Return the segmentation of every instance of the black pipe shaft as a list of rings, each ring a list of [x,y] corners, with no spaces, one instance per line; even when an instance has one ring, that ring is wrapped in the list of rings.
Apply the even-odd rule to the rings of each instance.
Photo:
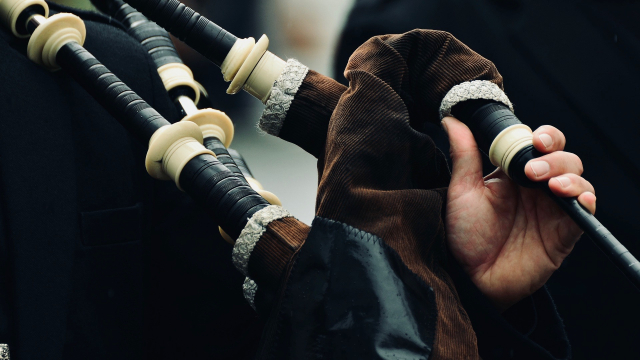
[[[58,51],[56,59],[58,65],[64,69],[104,107],[115,118],[142,143],[148,144],[151,137],[160,127],[171,124],[103,65],[91,54],[79,44],[74,42],[68,42]]]
[[[220,66],[235,43],[238,38],[177,0],[126,0],[129,4],[172,34],[203,55],[218,66]],[[111,0],[95,0],[99,8],[106,8],[98,4],[110,1]]]

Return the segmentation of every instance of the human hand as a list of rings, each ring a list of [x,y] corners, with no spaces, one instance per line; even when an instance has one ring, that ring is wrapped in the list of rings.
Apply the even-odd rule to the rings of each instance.
[[[519,187],[500,168],[483,179],[481,155],[472,134],[466,125],[454,118],[448,117],[442,120],[449,137],[453,164],[451,181],[449,186],[445,221],[448,246],[453,255],[480,290],[502,311],[539,289],[559,266],[581,236],[582,230],[542,190]],[[593,214],[596,200],[593,186],[581,176],[583,170],[581,161],[576,155],[562,151],[566,142],[563,133],[551,126],[542,126],[533,133],[533,143],[535,148],[546,155],[530,161],[524,170],[528,178],[534,181],[547,181],[551,192],[562,197],[577,197],[579,202]]]

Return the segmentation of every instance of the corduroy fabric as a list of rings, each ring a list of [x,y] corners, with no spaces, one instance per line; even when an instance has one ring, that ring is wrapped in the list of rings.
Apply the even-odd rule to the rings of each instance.
[[[416,130],[422,129],[425,122],[439,123],[438,109],[443,98],[450,89],[461,82],[480,79],[491,81],[502,87],[502,79],[494,65],[445,32],[422,30],[416,30],[400,35],[389,35],[373,38],[360,47],[351,57],[345,73],[350,85],[339,101],[330,121],[323,164],[318,166],[323,173],[318,192],[317,215],[341,221],[379,236],[399,254],[407,266],[435,290],[438,313],[432,359],[458,359],[479,358],[476,337],[468,317],[461,304],[451,279],[442,267],[446,257],[444,223],[442,213],[446,200],[446,190],[449,180],[449,173],[442,155],[428,136]]]
[[[259,291],[277,291],[280,286],[287,265],[295,253],[304,242],[310,230],[309,226],[292,217],[288,217],[273,221],[269,224],[257,243],[251,255],[249,263],[249,277],[255,281],[258,286]]]
[[[479,55],[448,33],[429,30],[416,30],[404,34],[372,38],[355,52],[350,59],[349,68],[371,55],[368,43],[375,41],[384,41],[399,57],[395,56],[380,64],[382,72],[388,72],[390,77],[401,76],[398,80],[403,82],[403,99],[410,110],[412,125],[423,121],[438,122],[437,110],[443,97],[454,86],[464,81],[485,80],[495,83],[502,89],[502,78],[491,62]],[[280,131],[279,137],[300,147],[317,158],[323,157],[329,121],[338,102],[347,87],[332,79],[310,69],[293,101]],[[397,67],[394,58],[404,65]],[[422,129],[418,124],[415,129]]]
[[[321,156],[324,150],[329,120],[341,96],[347,88],[336,81],[310,69],[293,100],[279,134],[280,138],[297,145],[315,157]]]
[[[425,30],[416,30],[400,35],[389,35],[373,38],[359,48],[352,56],[345,72],[350,84],[348,88],[311,70],[296,94],[279,136],[296,144],[318,158],[320,181],[316,206],[318,216],[342,222],[380,237],[398,253],[405,264],[435,291],[438,311],[435,341],[431,359],[478,359],[477,340],[469,319],[460,302],[451,278],[443,269],[446,253],[443,212],[450,175],[443,155],[435,146],[430,137],[420,132],[426,122],[439,123],[438,110],[441,100],[452,87],[462,82],[473,80],[489,80],[502,88],[502,79],[494,65],[445,32]],[[273,279],[291,260],[295,250],[286,244],[289,231],[283,223],[281,236],[264,235],[258,243],[262,248],[251,256],[250,268],[260,268]],[[294,229],[300,226],[292,223]]]

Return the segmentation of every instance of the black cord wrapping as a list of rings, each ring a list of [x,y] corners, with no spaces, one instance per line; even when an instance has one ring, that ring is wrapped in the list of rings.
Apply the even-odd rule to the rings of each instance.
[[[235,162],[237,166],[241,171],[245,177],[255,178],[249,168],[241,154],[237,151],[233,149],[229,148],[228,149],[228,153]]]
[[[128,34],[138,41],[149,54],[154,62],[157,68],[174,63],[183,64],[181,59],[167,31],[148,19],[142,14],[121,0],[112,0],[107,11],[126,28]],[[181,95],[185,95],[195,100],[197,95],[194,90],[187,86],[180,86],[169,91],[174,95],[174,99]]]
[[[128,3],[149,18],[178,38],[206,57],[218,66],[220,66],[236,41],[237,37],[228,32],[177,0],[127,0]]]
[[[92,55],[80,45],[73,41],[64,45],[59,51],[56,58],[58,65],[64,69],[77,81],[128,130],[132,132],[143,144],[148,144],[153,133],[161,127],[170,123],[165,119],[113,74]],[[269,205],[266,201],[247,184],[240,171],[233,173],[212,155],[199,155],[192,159],[185,165],[179,180],[182,187],[195,201],[203,205],[230,236],[237,238],[251,216],[259,210]]]
[[[475,138],[480,149],[487,155],[488,155],[491,144],[493,140],[501,131],[510,126],[516,124],[522,124],[519,120],[507,106],[503,104],[488,100],[480,99],[475,99],[462,102],[454,106],[452,112],[463,122],[469,127],[473,134],[484,134]]]
[[[112,0],[113,5],[110,9],[110,15],[123,24],[127,30],[127,33],[140,42],[143,47],[150,55],[155,63],[157,68],[170,63],[183,63],[176,50],[167,31],[148,19],[129,5],[121,0]]]
[[[592,214],[580,205],[576,198],[561,198],[551,192],[546,182],[534,182],[528,179],[524,172],[525,166],[529,161],[542,155],[531,145],[522,149],[514,156],[509,165],[509,176],[517,183],[522,186],[540,188],[558,204],[629,279],[636,287],[640,290],[640,263]],[[521,123],[517,117],[504,104],[486,100],[470,100],[457,105],[452,109],[456,117],[470,128],[481,150],[487,154],[492,142],[500,132],[510,126]]]
[[[218,138],[214,137],[208,137],[204,139],[203,143],[205,147],[213,152],[216,156],[217,160],[227,167],[230,171],[247,183],[241,170],[237,165],[234,160],[230,155],[227,149],[224,145]]]
[[[180,183],[183,189],[192,196],[195,200],[211,212],[215,218],[220,220],[224,230],[233,238],[237,238],[253,214],[270,205],[267,201],[254,191],[247,183],[231,173],[226,167],[211,155],[199,155],[191,160],[184,168],[180,176]]]
[[[561,198],[552,194],[547,188],[547,194],[551,196],[554,200],[578,225],[625,275],[639,290],[640,288],[640,262],[629,252],[627,248],[620,243],[607,228],[602,225],[593,215],[582,207],[576,198]]]
[[[117,120],[140,141],[144,144],[148,144],[153,133],[161,127],[171,124],[103,65],[91,54],[76,42],[68,42],[58,51],[56,59],[58,65],[64,69],[108,111]]]

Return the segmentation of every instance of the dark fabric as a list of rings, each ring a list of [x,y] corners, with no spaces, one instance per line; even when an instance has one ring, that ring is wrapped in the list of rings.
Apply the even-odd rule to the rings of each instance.
[[[522,300],[501,314],[473,283],[460,267],[454,262],[449,262],[447,270],[454,280],[462,304],[468,313],[478,339],[478,348],[480,355],[483,359],[549,359],[571,359],[571,348],[564,330],[564,325],[546,288],[542,288],[529,297]]]
[[[139,240],[142,235],[142,206],[140,203],[133,206],[119,209],[100,210],[81,213],[82,240],[84,245],[92,246],[95,245],[102,245]]]
[[[96,247],[82,245],[81,212],[108,210],[114,214],[144,201],[142,189],[150,183],[139,164],[144,152],[143,146],[133,143],[122,127],[93,101],[79,86],[61,72],[52,73],[37,66],[25,57],[26,41],[16,39],[3,29],[0,49],[2,113],[0,149],[0,168],[4,232],[2,237],[7,246],[11,297],[8,306],[1,311],[9,316],[9,332],[2,335],[10,345],[12,356],[19,359],[106,358],[134,359],[142,357],[142,237],[128,238],[126,243],[113,238],[114,244]],[[88,36],[86,46],[145,98],[151,101],[160,96],[161,84],[150,76],[148,59],[128,41],[114,41],[119,33],[102,24],[87,22]],[[126,67],[117,59],[119,51],[129,54],[129,63]],[[158,109],[171,116],[167,106]],[[87,243],[95,242],[93,238],[84,238]]]
[[[296,260],[278,312],[263,339],[265,345],[258,358],[268,359],[428,359],[431,351],[435,333],[436,306],[433,291],[405,266],[399,256],[378,237],[347,225],[322,218],[315,218],[311,231]]]
[[[270,222],[265,231],[261,236],[251,254],[248,267],[249,277],[256,282],[260,295],[256,304],[256,309],[266,317],[278,298],[278,293],[287,277],[287,268],[291,260],[304,242],[310,230],[309,226],[292,217],[288,217]]]
[[[0,343],[8,343],[14,359],[130,359],[159,358],[250,358],[255,349],[261,324],[243,299],[241,290],[242,278],[229,262],[231,248],[219,238],[216,224],[171,183],[154,181],[146,173],[144,166],[145,144],[139,144],[79,86],[63,72],[50,72],[35,65],[25,56],[27,41],[16,39],[3,28],[0,34],[0,179]],[[87,35],[85,47],[170,121],[178,121],[178,114],[166,93],[151,60],[142,47],[100,15],[91,15],[92,21],[86,21]]]
[[[640,244],[635,240],[640,229],[636,206],[640,199],[640,169],[634,148],[640,128],[636,106],[640,73],[637,68],[640,63],[640,1],[506,0],[358,0],[348,19],[338,47],[335,67],[336,79],[346,80],[341,76],[353,51],[372,36],[409,31],[415,28],[427,28],[448,31],[483,56],[493,61],[505,79],[505,91],[515,105],[515,114],[533,129],[544,124],[551,124],[563,131],[567,139],[566,150],[580,155],[585,169],[584,177],[595,186],[598,203],[597,217],[637,257],[640,253]],[[640,345],[637,340],[637,325],[640,321],[640,294],[603,255],[586,236],[575,247],[572,253],[549,281],[547,286],[563,316],[575,359],[614,358],[640,358]],[[446,135],[438,131],[428,132],[445,152],[447,148]],[[492,170],[488,160],[486,170]]]

